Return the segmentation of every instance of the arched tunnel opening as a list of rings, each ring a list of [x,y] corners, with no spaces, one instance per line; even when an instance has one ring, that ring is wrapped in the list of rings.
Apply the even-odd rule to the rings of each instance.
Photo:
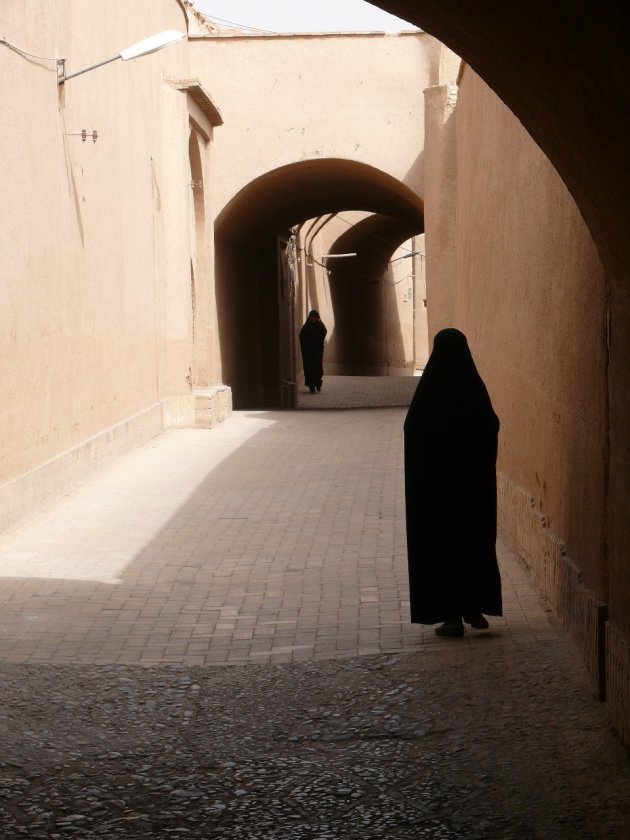
[[[421,232],[416,225],[399,218],[381,214],[374,214],[356,223],[336,240],[331,249],[332,254],[357,253],[353,259],[329,260],[329,282],[335,321],[332,352],[339,361],[337,373],[349,375],[382,375],[391,369],[404,370],[406,361],[403,332],[396,299],[396,281],[387,277],[393,261],[412,259],[415,253],[409,248],[401,248],[405,242]],[[399,280],[408,280],[409,287],[416,281],[411,270]],[[411,292],[408,299],[409,304],[417,303],[417,296]],[[415,318],[412,318],[412,330],[415,329]],[[401,255],[391,259],[400,250]]]
[[[236,409],[280,407],[282,400],[282,384],[287,366],[286,332],[293,316],[282,276],[282,248],[294,227],[324,214],[358,209],[376,215],[337,241],[335,247],[349,245],[358,251],[354,266],[331,273],[331,287],[344,362],[351,369],[359,357],[364,368],[378,367],[375,348],[382,343],[382,301],[365,281],[367,276],[376,277],[382,272],[399,243],[424,230],[423,202],[408,186],[374,167],[348,160],[320,159],[285,165],[262,176],[243,188],[218,217],[215,232],[216,288],[223,381],[232,387],[233,403]],[[353,323],[361,315],[369,328],[360,330],[372,339],[358,339],[359,330]]]

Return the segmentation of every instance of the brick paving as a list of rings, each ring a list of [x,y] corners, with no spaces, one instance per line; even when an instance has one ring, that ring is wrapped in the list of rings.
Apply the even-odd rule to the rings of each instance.
[[[298,383],[298,409],[341,409],[387,407],[408,407],[418,382],[418,378],[409,376],[402,377],[324,376],[322,389],[320,393],[311,394],[304,384]]]
[[[504,536],[498,542],[506,616],[492,620],[489,633],[468,632],[463,640],[438,639],[431,628],[409,624],[404,519],[402,432],[405,409],[418,380],[402,378],[326,377],[322,394],[311,395],[300,388],[298,411],[242,411],[214,430],[173,429],[102,470],[64,498],[0,535],[0,662],[204,666],[313,660],[382,653],[443,651],[464,646],[502,647],[553,638],[556,632]]]
[[[94,475],[82,487],[0,536],[0,830],[1,840],[67,840],[147,840],[180,835],[198,840],[355,840],[384,837],[417,840],[623,840],[630,836],[630,766],[627,753],[608,727],[603,705],[595,700],[572,643],[555,628],[504,537],[498,540],[506,616],[491,620],[491,629],[450,641],[408,621],[402,458],[402,423],[414,380],[325,378],[323,394],[300,393],[298,411],[240,412],[215,430],[174,429]]]

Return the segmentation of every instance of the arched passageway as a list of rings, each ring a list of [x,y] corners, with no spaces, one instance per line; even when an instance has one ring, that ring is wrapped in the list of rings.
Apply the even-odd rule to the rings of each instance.
[[[351,260],[330,261],[330,289],[335,318],[335,354],[344,361],[337,372],[350,375],[380,375],[388,364],[401,369],[405,366],[402,331],[395,302],[394,286],[387,276],[390,262],[400,245],[422,231],[416,225],[399,218],[376,213],[357,223],[335,241],[330,253],[356,253],[357,257]],[[409,284],[413,285],[413,261],[409,261]],[[403,259],[413,256],[410,250],[396,259]]]
[[[423,230],[423,203],[408,187],[378,169],[349,160],[321,159],[301,162],[279,168],[257,179],[241,191],[219,216],[216,226],[216,274],[220,340],[224,381],[232,387],[234,404],[238,408],[270,407],[280,405],[283,374],[280,334],[290,319],[288,300],[279,279],[283,236],[287,237],[291,227],[323,214],[349,210],[361,210],[387,216],[389,227],[402,242],[409,235]],[[369,259],[382,261],[387,251],[370,245]],[[359,236],[364,243],[373,241],[371,236]]]

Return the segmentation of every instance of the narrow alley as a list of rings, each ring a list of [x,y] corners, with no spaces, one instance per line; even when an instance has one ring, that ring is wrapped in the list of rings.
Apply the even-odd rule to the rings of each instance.
[[[402,424],[416,379],[327,377],[321,394],[300,394],[298,411],[241,411],[215,429],[173,429],[100,470],[66,497],[0,535],[0,825],[2,838],[251,838],[257,840],[355,840],[380,837],[430,840],[626,838],[630,835],[630,761],[591,691],[576,652],[532,589],[527,574],[502,535],[498,545],[506,613],[485,631],[467,631],[465,639],[438,639],[431,628],[409,624],[402,463]]]

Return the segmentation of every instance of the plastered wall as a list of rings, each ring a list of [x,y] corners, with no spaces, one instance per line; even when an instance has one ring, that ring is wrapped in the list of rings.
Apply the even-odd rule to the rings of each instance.
[[[160,430],[159,402],[190,393],[192,307],[190,294],[188,119],[186,95],[165,83],[168,76],[188,76],[186,41],[129,63],[118,61],[57,85],[55,61],[34,59],[0,45],[0,70],[3,80],[1,111],[0,158],[3,163],[3,188],[0,192],[0,287],[2,291],[0,351],[5,362],[0,387],[0,487],[126,423],[128,430],[111,436],[133,441]],[[183,10],[175,0],[143,0],[129,4],[118,0],[105,4],[89,4],[76,0],[55,4],[29,0],[0,5],[0,32],[7,41],[32,55],[65,58],[67,74],[95,63],[161,30],[187,28]],[[92,464],[99,461],[99,445],[92,445],[89,452],[73,456],[76,469],[82,458]],[[85,143],[79,135],[83,128],[89,132]]]
[[[453,78],[457,61],[450,52],[427,34],[393,35],[288,35],[273,37],[210,37],[190,41],[193,72],[210,80],[211,89],[226,122],[223,130],[216,136],[214,153],[218,164],[213,187],[217,214],[246,185],[265,172],[301,160],[342,157],[368,164],[390,174],[420,194],[422,190],[422,142],[424,112],[421,92],[411,96],[409,84],[438,84],[441,74]]]
[[[557,173],[515,117],[467,66],[460,80],[455,113],[455,155],[447,163],[449,180],[456,171],[456,191],[448,233],[443,216],[432,226],[431,210],[427,203],[427,266],[429,289],[429,318],[432,331],[442,326],[443,311],[431,311],[431,271],[440,249],[440,234],[455,246],[452,310],[452,322],[466,334],[501,421],[499,469],[530,494],[549,528],[560,536],[591,589],[605,599],[609,590],[604,547],[606,452],[606,295],[604,275],[593,241],[574,202]],[[434,229],[438,240],[430,241]]]

